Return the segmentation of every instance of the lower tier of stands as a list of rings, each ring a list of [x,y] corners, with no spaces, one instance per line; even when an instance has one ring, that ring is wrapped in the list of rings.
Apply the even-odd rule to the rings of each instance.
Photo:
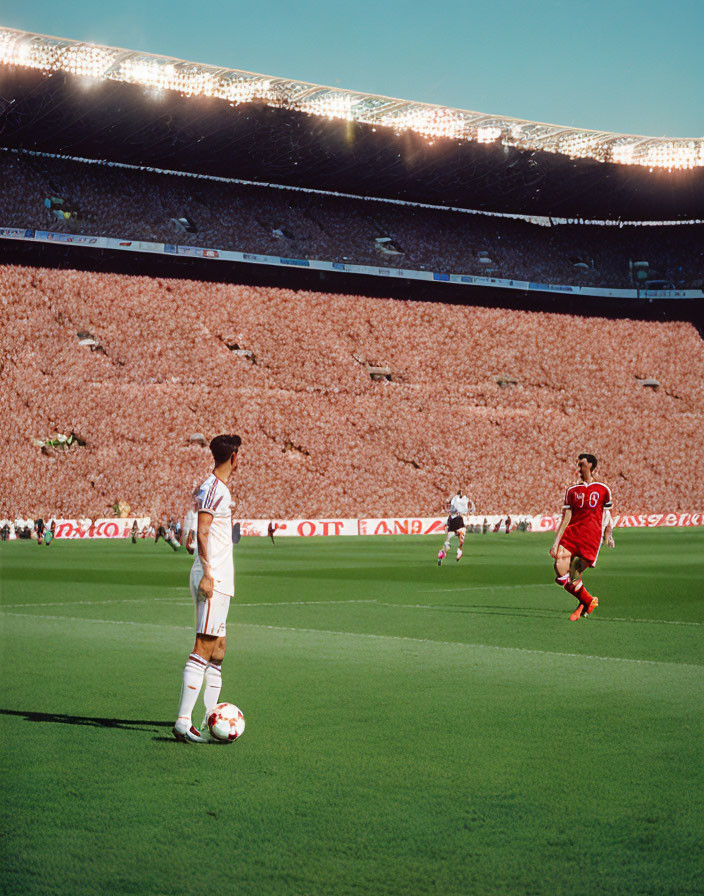
[[[209,452],[195,437],[237,431],[243,438],[240,470],[232,484],[238,516],[269,518],[436,515],[460,484],[469,492],[479,513],[536,513],[560,507],[565,486],[574,481],[576,454],[588,450],[599,457],[598,475],[611,485],[617,512],[688,511],[704,505],[704,487],[696,471],[704,413],[704,344],[692,324],[615,320],[165,279],[8,266],[0,267],[0,410],[6,423],[5,450],[0,458],[0,516],[33,515],[104,516],[117,500],[126,502],[137,515],[181,517],[194,485],[210,471]]]

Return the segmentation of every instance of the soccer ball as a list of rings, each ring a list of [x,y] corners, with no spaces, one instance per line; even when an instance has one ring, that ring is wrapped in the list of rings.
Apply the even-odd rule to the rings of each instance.
[[[245,722],[243,714],[237,706],[225,702],[216,705],[208,716],[207,723],[210,734],[214,741],[222,743],[231,743],[242,735],[245,728]]]

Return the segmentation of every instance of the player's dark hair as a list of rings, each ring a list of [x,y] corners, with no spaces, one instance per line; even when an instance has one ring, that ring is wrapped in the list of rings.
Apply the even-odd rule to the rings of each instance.
[[[597,458],[592,454],[587,453],[583,453],[578,456],[578,460],[585,459],[591,464],[592,472],[597,466]]]
[[[223,463],[229,459],[233,453],[237,453],[241,443],[241,438],[237,435],[230,435],[224,434],[216,436],[212,439],[209,446],[215,462],[218,465]]]

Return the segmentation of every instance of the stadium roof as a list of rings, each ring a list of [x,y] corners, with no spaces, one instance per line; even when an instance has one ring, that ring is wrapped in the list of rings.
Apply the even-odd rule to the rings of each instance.
[[[8,146],[78,154],[145,165],[343,190],[365,190],[389,196],[504,211],[598,217],[701,217],[704,212],[704,139],[667,139],[578,129],[394,99],[54,37],[0,28],[1,141]],[[122,126],[120,133],[105,122],[118,111]],[[243,143],[255,141],[258,152],[243,149]]]
[[[89,77],[142,85],[150,88],[175,90],[185,95],[205,95],[237,103],[257,101],[310,114],[392,128],[397,131],[410,130],[431,138],[440,137],[489,143],[497,142],[522,149],[560,153],[572,158],[591,158],[598,161],[670,169],[704,167],[704,139],[673,139],[621,134],[574,128],[360,93],[288,79],[271,77],[234,69],[227,69],[166,57],[8,29],[0,27],[0,62]]]

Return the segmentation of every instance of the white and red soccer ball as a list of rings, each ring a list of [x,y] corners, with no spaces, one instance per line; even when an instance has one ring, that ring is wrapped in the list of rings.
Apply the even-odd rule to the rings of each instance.
[[[243,714],[239,708],[233,704],[224,702],[216,705],[208,716],[207,722],[209,731],[213,740],[222,743],[232,743],[241,736],[245,728],[245,722]]]

